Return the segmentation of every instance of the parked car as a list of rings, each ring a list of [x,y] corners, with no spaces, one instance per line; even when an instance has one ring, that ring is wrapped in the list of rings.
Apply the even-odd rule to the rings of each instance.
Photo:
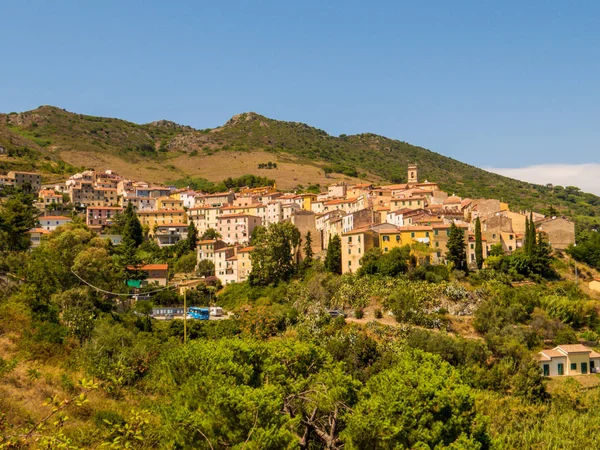
[[[337,310],[332,310],[328,311],[329,315],[333,318],[340,317],[340,316],[346,318],[347,316],[343,311]]]
[[[165,320],[172,320],[174,319],[174,315],[171,313],[165,315]]]

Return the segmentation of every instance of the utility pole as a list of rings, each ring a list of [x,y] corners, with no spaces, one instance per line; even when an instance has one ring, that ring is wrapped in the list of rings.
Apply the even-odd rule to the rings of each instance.
[[[184,299],[184,344],[186,344],[187,338],[187,304],[186,297],[187,287],[188,286],[184,287],[184,291],[183,295]]]

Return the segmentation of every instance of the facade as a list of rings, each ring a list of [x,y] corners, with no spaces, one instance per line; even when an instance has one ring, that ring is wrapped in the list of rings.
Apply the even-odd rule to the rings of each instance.
[[[53,205],[58,205],[63,203],[63,198],[62,194],[57,194],[54,190],[47,189],[38,191],[38,200],[46,207]]]
[[[374,247],[378,247],[378,237],[376,233],[369,229],[358,229],[347,233],[343,233],[341,237],[342,249],[342,273],[355,272],[360,268],[360,259],[364,256],[365,252]]]
[[[39,246],[41,243],[42,237],[51,233],[47,230],[43,228],[35,228],[29,231],[29,232],[31,244],[31,248],[35,248]]]
[[[230,245],[238,243],[248,243],[255,227],[263,225],[260,217],[250,215],[248,214],[242,213],[240,214],[226,214],[222,215],[217,218],[217,231],[221,236],[224,242]]]
[[[54,231],[58,227],[72,221],[71,217],[61,216],[43,216],[38,219],[40,224],[40,228],[44,229],[48,231]]]
[[[182,240],[186,239],[188,234],[188,224],[175,223],[167,225],[158,225],[155,230],[153,234],[155,240],[160,247],[168,246],[173,245]]]
[[[142,282],[143,285],[152,284],[157,284],[160,286],[166,286],[168,283],[168,264],[147,264],[136,268],[131,266],[128,267],[129,270],[139,270],[145,272],[146,278]]]
[[[553,349],[539,352],[537,356],[539,366],[544,376],[563,376],[584,375],[590,373],[596,373],[600,371],[600,354],[591,349],[580,344],[574,344],[570,345],[562,345],[558,346]]]
[[[182,210],[161,210],[139,211],[137,214],[142,225],[148,225],[150,232],[153,235],[155,226],[187,223],[187,216],[185,210],[181,209]]]
[[[86,218],[86,225],[92,229],[100,232],[104,228],[112,225],[117,215],[123,212],[123,208],[119,207],[93,206],[87,207]]]
[[[11,171],[7,175],[8,179],[12,180],[13,185],[17,188],[22,188],[27,185],[31,186],[32,191],[38,192],[41,188],[41,183],[42,179],[41,174],[31,172]]]
[[[547,242],[554,248],[558,250],[565,250],[570,245],[575,243],[575,226],[573,222],[563,217],[552,217],[535,223],[537,231],[543,233],[547,236]]]

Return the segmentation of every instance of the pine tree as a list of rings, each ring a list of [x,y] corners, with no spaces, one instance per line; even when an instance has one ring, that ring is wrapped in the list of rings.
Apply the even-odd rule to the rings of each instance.
[[[305,237],[304,248],[303,246],[304,256],[304,261],[308,264],[311,262],[313,257],[312,242],[311,232],[307,230],[307,233]]]
[[[187,236],[187,242],[189,250],[194,251],[196,250],[197,243],[198,237],[198,232],[195,225],[193,221],[190,221],[190,224],[188,225]]]
[[[484,259],[483,258],[483,249],[482,240],[481,225],[479,217],[475,220],[475,255],[477,268],[480,269],[482,268]]]
[[[342,274],[341,242],[340,236],[336,235],[329,239],[329,240],[325,262],[325,268],[329,271],[333,273]]]
[[[123,229],[123,242],[128,241],[129,244],[137,248],[143,241],[143,229],[139,220],[135,212],[131,203],[129,203],[126,208],[124,212],[124,221],[125,223]]]
[[[452,224],[449,231],[449,236],[447,244],[447,248],[446,259],[454,264],[454,267],[458,270],[468,271],[467,263],[465,237],[464,230],[458,227],[453,223]]]

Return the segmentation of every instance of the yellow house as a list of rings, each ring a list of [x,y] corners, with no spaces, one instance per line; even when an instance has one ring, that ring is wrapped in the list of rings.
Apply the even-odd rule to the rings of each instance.
[[[250,258],[250,254],[254,249],[254,247],[246,247],[238,250],[237,257],[237,281],[242,282],[246,281],[252,269],[252,262]]]
[[[308,211],[312,211],[312,203],[317,200],[317,195],[312,193],[303,193],[305,194],[300,194],[300,196],[302,200],[302,209]]]
[[[137,212],[138,217],[142,226],[146,225],[149,227],[151,234],[155,225],[165,225],[177,223],[187,223],[187,216],[185,210],[180,209],[178,210],[157,210],[141,211]]]
[[[571,345],[560,345],[551,350],[544,350],[538,353],[537,359],[544,376],[582,375],[600,372],[600,354],[589,348],[580,344],[575,344]]]
[[[378,238],[375,232],[368,228],[362,228],[343,233],[341,237],[342,251],[342,273],[355,272],[360,268],[360,260],[369,249],[378,246]]]
[[[156,210],[179,210],[183,209],[183,200],[164,196],[166,197],[159,197],[156,201]]]

